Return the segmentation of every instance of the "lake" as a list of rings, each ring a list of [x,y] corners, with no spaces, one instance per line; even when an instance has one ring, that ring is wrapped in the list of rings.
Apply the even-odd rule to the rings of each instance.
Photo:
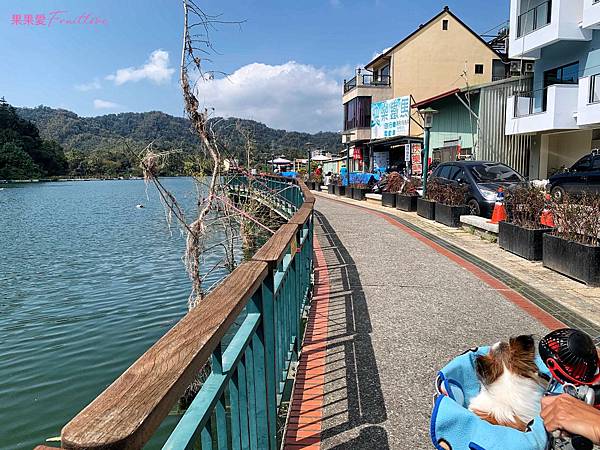
[[[175,226],[170,233],[165,220],[165,213],[154,186],[146,186],[142,180],[66,182],[0,185],[0,332],[0,449],[30,449],[51,437],[59,436],[62,427],[103,390],[186,313],[190,285],[182,261],[185,239]],[[191,178],[165,178],[163,183],[175,193],[190,216],[194,213],[196,188]],[[226,270],[212,272],[207,281],[207,286],[223,277]],[[169,417],[166,426],[172,426],[176,418]],[[136,208],[137,203],[145,205],[143,209]]]

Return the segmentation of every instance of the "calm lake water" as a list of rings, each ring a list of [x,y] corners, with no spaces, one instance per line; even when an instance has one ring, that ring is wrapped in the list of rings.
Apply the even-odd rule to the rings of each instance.
[[[0,449],[30,449],[51,437],[59,436],[61,427],[103,390],[186,313],[189,284],[181,259],[186,241],[175,227],[170,235],[156,190],[149,185],[147,198],[143,180],[124,181],[61,182],[0,186],[0,261]],[[190,178],[174,178],[162,180],[181,199],[185,209],[193,214],[196,188]],[[208,285],[224,276],[225,271],[212,273]],[[145,209],[135,208],[138,203],[145,204]],[[167,428],[176,418],[168,418]]]

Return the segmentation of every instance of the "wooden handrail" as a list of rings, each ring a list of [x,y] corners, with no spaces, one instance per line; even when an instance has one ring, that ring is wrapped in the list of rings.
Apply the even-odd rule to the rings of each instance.
[[[298,225],[289,223],[282,226],[275,233],[256,253],[251,260],[267,262],[271,268],[277,266],[285,254],[287,246],[289,245],[291,241],[296,239],[296,234],[298,230]]]
[[[231,274],[195,308],[182,319],[98,397],[64,427],[61,436],[62,446],[66,449],[138,449],[145,444],[211,355],[233,322],[267,275],[268,265],[261,261],[251,261],[241,265]]]

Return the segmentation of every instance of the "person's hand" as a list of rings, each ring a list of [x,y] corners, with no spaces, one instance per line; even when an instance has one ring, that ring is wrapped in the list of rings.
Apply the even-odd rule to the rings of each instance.
[[[542,407],[541,416],[544,421],[545,427],[548,432],[561,431],[565,431],[571,434],[583,436],[589,439],[596,444],[600,444],[600,411],[589,405],[567,394],[563,394],[556,396],[547,396],[542,399]]]

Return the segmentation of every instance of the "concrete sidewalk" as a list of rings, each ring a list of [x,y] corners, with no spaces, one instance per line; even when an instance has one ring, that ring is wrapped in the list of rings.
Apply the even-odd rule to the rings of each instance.
[[[322,379],[323,396],[309,407],[313,414],[322,405],[316,420],[295,419],[299,424],[296,441],[288,441],[287,448],[368,449],[431,449],[429,423],[436,372],[452,358],[470,347],[493,343],[520,334],[543,335],[559,322],[533,308],[541,321],[526,312],[527,304],[508,300],[522,297],[465,261],[446,252],[438,245],[420,238],[409,229],[369,210],[353,208],[321,196],[317,201],[315,235],[327,269],[327,289],[327,324],[325,338],[326,356]],[[302,412],[303,386],[297,382],[292,408]],[[310,355],[302,354],[298,377],[308,379],[302,368],[310,361]],[[303,423],[311,432],[302,434]],[[312,437],[303,443],[302,436]]]
[[[594,337],[599,334],[600,326],[600,287],[590,287],[544,267],[541,262],[532,262],[503,250],[496,244],[468,232],[461,228],[457,229],[450,228],[436,222],[422,218],[415,213],[410,213],[382,206],[369,201],[359,201],[318,193],[320,198],[329,198],[349,204],[359,206],[394,216],[412,224],[429,233],[511,275],[528,287],[530,291],[534,290],[565,308],[558,308],[554,305],[543,306],[543,300],[541,305],[553,315],[566,322],[590,332]],[[581,322],[580,317],[590,322],[595,327],[587,327]]]

